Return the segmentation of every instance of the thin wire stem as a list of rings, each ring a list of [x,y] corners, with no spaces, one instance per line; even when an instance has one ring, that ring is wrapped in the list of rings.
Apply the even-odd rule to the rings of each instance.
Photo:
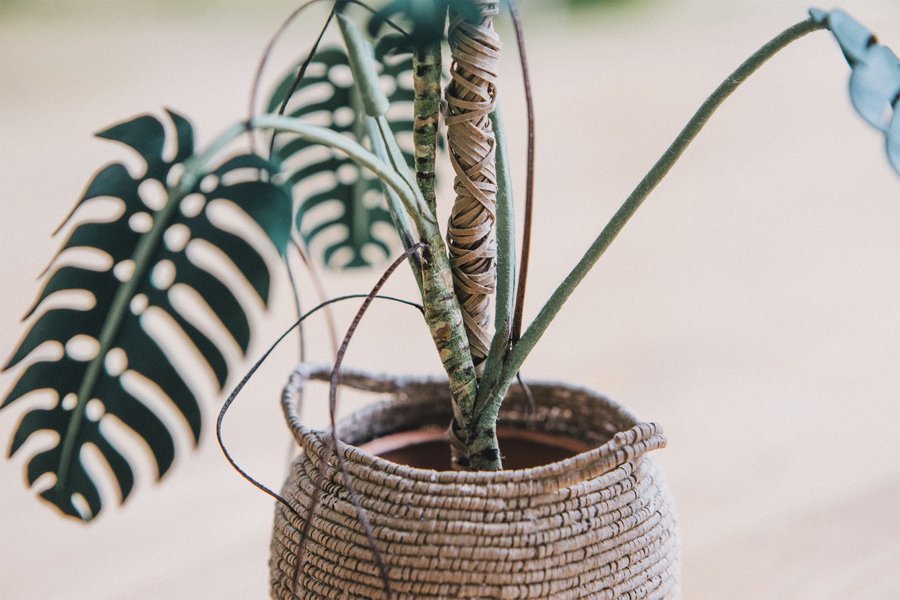
[[[283,261],[288,278],[293,300],[296,317],[298,318],[303,315],[302,310],[299,288],[291,267],[288,254],[286,253],[283,258]],[[298,358],[300,363],[305,362],[306,352],[306,346],[305,331],[302,323],[298,328],[298,341],[299,347]]]
[[[310,6],[322,0],[309,0],[297,8],[285,19],[266,45],[257,66],[251,86],[251,91],[248,104],[248,121],[252,121],[256,114],[256,105],[262,76],[275,45],[293,21],[298,16]],[[334,6],[329,15],[305,61],[295,81],[294,86],[287,95],[281,109],[281,115],[288,100],[295,90],[306,69],[334,14],[335,8]],[[251,151],[255,153],[254,135],[250,135]]]
[[[317,294],[320,303],[326,302],[328,298],[328,294],[324,286],[322,278],[315,265],[299,242],[295,239],[293,245],[309,275]],[[325,319],[328,332],[332,355],[336,355],[338,350],[336,326],[333,312],[330,306],[325,309]]]
[[[525,95],[527,119],[527,145],[525,198],[522,246],[519,267],[515,305],[511,334],[511,340],[514,344],[521,336],[525,296],[530,254],[534,189],[535,155],[535,114],[530,76],[523,30],[518,8],[518,3],[514,0],[508,0],[513,25],[515,32]]]
[[[330,299],[309,310],[298,319],[278,337],[275,341],[251,367],[229,395],[219,412],[216,423],[216,438],[222,452],[226,459],[239,475],[253,485],[283,505],[298,518],[302,517],[284,498],[251,476],[241,467],[237,463],[225,445],[222,433],[224,419],[233,404],[248,382],[276,348],[291,332],[307,319],[319,311],[333,304],[353,299],[383,299],[411,306],[423,311],[421,305],[407,300],[389,296],[379,295],[373,296],[369,294],[351,294]]]
[[[304,78],[307,71],[311,63],[317,52],[325,33],[333,20],[337,9],[337,2],[332,8],[325,22],[321,28],[314,42],[299,69],[290,89],[285,96],[282,101],[277,112],[278,115],[284,115],[288,104]],[[270,157],[274,151],[275,141],[277,131],[273,131],[269,141],[268,152]],[[253,114],[251,104],[251,120]],[[254,87],[254,94],[256,88],[257,82]]]
[[[378,10],[359,0],[343,0],[337,4],[351,4],[359,6],[363,8],[373,15],[373,16],[380,23],[386,24],[389,27],[406,38],[410,38],[410,34],[391,19],[386,17]]]
[[[340,382],[340,370],[350,342],[365,313],[380,290],[395,271],[408,257],[426,245],[420,242],[409,248],[388,267],[373,287],[369,295],[363,302],[347,331],[336,357],[330,380],[329,403],[329,413],[333,451],[345,486],[351,498],[359,521],[363,528],[381,577],[388,600],[392,597],[390,580],[385,561],[374,535],[374,531],[363,508],[359,497],[346,470],[344,457],[339,446],[336,427],[337,390]]]

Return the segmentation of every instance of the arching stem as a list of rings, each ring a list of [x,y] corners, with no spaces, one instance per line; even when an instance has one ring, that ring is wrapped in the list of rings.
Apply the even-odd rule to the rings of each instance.
[[[495,422],[502,400],[511,382],[529,354],[567,300],[647,197],[667,174],[721,104],[745,81],[770,58],[791,43],[811,32],[824,28],[824,24],[808,19],[788,28],[759,49],[724,80],[700,107],[672,143],[627,198],[572,270],[557,288],[519,340],[513,346],[504,363],[497,385],[488,392],[490,397],[478,414],[478,420],[486,426]]]

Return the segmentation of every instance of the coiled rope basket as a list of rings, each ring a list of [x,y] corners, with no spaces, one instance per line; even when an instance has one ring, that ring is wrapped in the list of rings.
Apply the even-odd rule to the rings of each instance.
[[[341,385],[390,396],[390,400],[370,405],[337,424],[346,472],[366,514],[386,564],[394,598],[680,598],[680,560],[673,505],[667,488],[648,452],[666,445],[659,426],[641,422],[624,408],[588,390],[560,384],[531,383],[534,408],[515,385],[501,410],[499,426],[581,441],[589,450],[553,463],[530,468],[495,472],[436,471],[400,465],[355,447],[380,437],[430,426],[446,427],[451,417],[447,385],[439,379],[391,378],[345,371]],[[330,370],[301,365],[292,375],[283,395],[284,414],[302,451],[281,493],[301,517],[277,505],[270,561],[271,597],[280,600],[300,598],[384,598],[384,587],[368,541],[337,465],[330,433],[303,427],[298,414],[305,381],[329,379]],[[296,559],[305,517],[313,496],[317,496],[307,532],[302,564]]]

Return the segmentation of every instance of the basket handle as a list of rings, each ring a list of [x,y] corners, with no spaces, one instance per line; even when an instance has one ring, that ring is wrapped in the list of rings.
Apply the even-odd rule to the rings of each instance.
[[[310,363],[300,363],[291,374],[282,393],[282,408],[286,419],[298,443],[304,447],[304,437],[312,434],[313,430],[303,424],[300,415],[302,410],[305,385],[307,381],[329,382],[332,374],[332,369],[330,365]],[[340,386],[375,394],[386,394],[400,398],[407,396],[415,387],[433,386],[441,380],[435,377],[423,376],[399,376],[353,369],[341,369]]]

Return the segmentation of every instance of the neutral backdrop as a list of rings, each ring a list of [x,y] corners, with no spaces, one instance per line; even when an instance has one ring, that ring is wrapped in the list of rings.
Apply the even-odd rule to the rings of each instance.
[[[746,84],[715,117],[567,305],[523,369],[525,377],[563,380],[600,389],[665,427],[671,443],[658,454],[677,499],[683,543],[685,598],[894,599],[900,586],[900,252],[900,181],[886,163],[883,139],[851,110],[846,89],[849,70],[830,35],[818,32],[795,44]],[[92,132],[131,115],[171,107],[193,118],[202,145],[246,112],[248,86],[262,46],[294,4],[290,2],[71,2],[0,2],[0,281],[0,351],[8,353],[24,330],[18,320],[38,290],[36,277],[60,242],[48,238],[97,167],[126,155],[121,148],[92,138]],[[524,2],[537,108],[537,173],[533,259],[526,317],[530,318],[623,199],[714,86],[758,46],[805,15],[806,1],[644,0],[629,7],[573,13],[552,2]],[[12,600],[266,598],[271,501],[238,478],[227,466],[210,435],[220,397],[203,401],[207,428],[197,451],[187,452],[161,486],[141,470],[137,491],[124,508],[111,506],[90,526],[61,518],[23,485],[24,456],[0,463],[0,598]],[[263,366],[226,422],[226,437],[242,465],[276,488],[286,469],[289,439],[278,408],[278,392],[296,358],[296,343],[288,343]],[[398,373],[440,372],[426,330],[412,310],[376,305],[358,333],[347,359],[348,365]],[[523,191],[524,108],[508,25],[500,29],[507,42],[500,93],[509,125],[517,190]],[[900,8],[895,0],[845,0],[844,6],[896,48],[900,48]],[[256,358],[291,320],[292,308],[283,276],[270,312],[261,321],[250,355]],[[268,81],[305,48],[323,12],[292,28],[276,55]],[[326,274],[329,294],[365,291],[377,277],[372,273]],[[0,439],[4,447],[27,401],[0,411]],[[321,321],[310,325],[312,358],[326,361],[330,353]],[[395,294],[412,294],[411,278],[404,272],[388,285]],[[312,403],[309,421],[322,423],[324,402]],[[346,328],[353,306],[336,310],[339,325]],[[308,280],[299,272],[307,303],[315,300]],[[0,377],[4,391],[15,381],[17,371]],[[246,363],[235,363],[234,384]]]

